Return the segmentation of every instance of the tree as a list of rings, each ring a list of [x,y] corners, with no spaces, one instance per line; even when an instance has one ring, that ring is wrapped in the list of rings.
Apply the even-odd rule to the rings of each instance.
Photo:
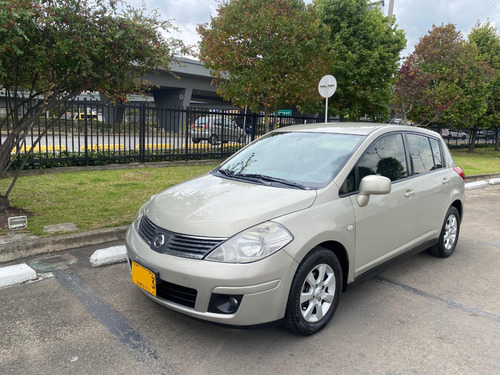
[[[500,37],[496,28],[488,21],[484,24],[477,23],[475,27],[469,35],[469,41],[477,47],[481,59],[489,64],[492,70],[493,77],[488,86],[487,111],[478,120],[479,127],[487,129],[494,129],[496,138],[495,149],[499,151],[499,139],[498,134],[500,130]]]
[[[59,109],[58,118],[65,110],[71,100],[84,91],[98,91],[114,101],[125,99],[126,94],[145,90],[145,83],[142,79],[147,69],[168,69],[172,56],[183,46],[180,42],[170,37],[168,33],[172,26],[168,21],[159,21],[157,11],[145,16],[144,11],[126,7],[119,7],[117,1],[111,0],[95,2],[91,0],[0,0],[0,88],[6,92],[6,117],[1,120],[0,130],[9,130],[7,137],[0,146],[0,179],[4,175],[25,144],[26,135],[40,117],[52,110]],[[8,190],[0,196],[0,212],[9,206],[8,197],[17,179],[17,175]],[[40,138],[31,146],[35,146],[52,125],[50,120]],[[17,150],[15,158],[10,155]]]
[[[337,90],[329,103],[333,114],[343,118],[347,116],[352,119],[360,118],[366,114],[375,119],[384,120],[389,118],[389,109],[388,104],[392,96],[393,78],[398,69],[399,55],[407,43],[403,32],[395,24],[395,18],[385,17],[377,7],[369,8],[371,1],[363,0],[316,0],[315,3],[319,8],[323,22],[330,27],[331,31],[329,44],[333,54],[330,66],[330,73],[336,77],[338,85]]]
[[[399,71],[395,88],[395,93],[410,91],[416,87],[411,84],[417,83],[417,89],[413,91],[411,98],[397,97],[396,102],[399,106],[412,109],[408,112],[414,120],[423,125],[452,126],[456,128],[470,128],[477,129],[477,121],[485,113],[487,105],[487,87],[490,77],[490,72],[488,65],[478,59],[477,49],[465,40],[453,24],[434,26],[428,34],[421,38],[414,51],[406,60]],[[415,81],[411,82],[408,78],[409,73],[415,77]],[[473,148],[476,134],[473,130],[472,146]]]
[[[263,110],[267,114],[282,108],[295,107],[303,111],[321,101],[317,88],[318,82],[327,71],[328,48],[327,44],[328,30],[321,22],[317,14],[312,6],[305,6],[302,0],[235,0],[228,2],[221,2],[217,10],[217,16],[211,18],[211,22],[197,27],[201,38],[199,57],[212,72],[218,87],[218,92],[241,108],[246,106],[256,112]]]

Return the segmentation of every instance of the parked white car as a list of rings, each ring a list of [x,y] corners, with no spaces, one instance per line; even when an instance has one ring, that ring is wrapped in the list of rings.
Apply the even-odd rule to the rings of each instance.
[[[469,136],[465,132],[458,130],[442,129],[442,134],[443,138],[455,139],[459,139],[464,140]]]
[[[231,326],[253,326],[276,321],[300,335],[311,335],[325,327],[334,315],[342,291],[392,264],[403,256],[426,250],[437,257],[448,257],[453,253],[458,241],[464,202],[464,173],[455,164],[442,138],[434,131],[405,126],[361,123],[335,123],[292,126],[273,131],[239,151],[211,172],[168,189],[152,197],[141,208],[126,236],[126,244],[132,281],[150,298],[161,305],[196,318]]]

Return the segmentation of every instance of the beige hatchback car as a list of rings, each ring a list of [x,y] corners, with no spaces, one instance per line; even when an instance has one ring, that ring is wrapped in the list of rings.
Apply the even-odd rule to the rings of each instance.
[[[361,123],[339,123],[291,126],[274,131],[247,146],[207,174],[168,189],[152,197],[142,207],[125,237],[132,280],[151,299],[178,312],[215,323],[234,326],[253,326],[278,322],[298,334],[311,335],[325,327],[334,315],[342,291],[407,255],[427,249],[433,255],[446,258],[452,254],[457,244],[464,200],[464,173],[455,164],[440,135],[432,131],[405,126]]]

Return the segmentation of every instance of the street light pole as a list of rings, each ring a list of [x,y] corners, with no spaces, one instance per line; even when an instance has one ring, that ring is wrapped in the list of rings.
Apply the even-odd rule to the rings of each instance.
[[[394,4],[394,0],[389,0],[389,5],[388,12],[387,16],[390,17],[392,17],[393,13]]]

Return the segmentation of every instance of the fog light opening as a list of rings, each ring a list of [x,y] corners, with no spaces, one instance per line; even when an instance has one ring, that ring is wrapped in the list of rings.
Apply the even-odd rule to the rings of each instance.
[[[226,314],[234,314],[238,309],[241,303],[243,295],[229,295],[213,293],[211,297],[209,306],[208,311],[213,313]]]

